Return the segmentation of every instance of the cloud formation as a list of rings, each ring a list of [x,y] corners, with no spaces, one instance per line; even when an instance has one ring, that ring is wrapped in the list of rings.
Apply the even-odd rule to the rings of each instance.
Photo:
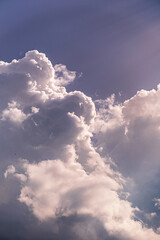
[[[140,90],[135,96],[121,104],[115,102],[114,96],[108,99],[97,101],[98,111],[96,118],[94,129],[97,141],[96,144],[102,155],[108,154],[117,165],[123,176],[132,178],[134,186],[132,184],[132,194],[131,196],[132,200],[139,204],[140,207],[148,211],[154,210],[154,198],[159,198],[159,193],[158,189],[159,181],[159,173],[160,165],[159,158],[160,130],[159,120],[160,120],[159,110],[160,94],[160,89],[158,85],[157,90],[154,89],[150,91]]]
[[[92,99],[79,91],[67,92],[65,86],[73,81],[76,76],[76,72],[71,72],[61,64],[53,66],[45,55],[36,51],[29,51],[21,60],[14,60],[10,63],[0,62],[0,94],[1,98],[0,107],[1,116],[0,127],[1,136],[0,145],[0,165],[3,172],[0,191],[6,188],[3,204],[12,206],[13,202],[19,205],[27,208],[30,214],[36,218],[43,226],[47,223],[47,229],[51,230],[53,239],[59,239],[60,233],[60,220],[67,228],[68,236],[84,240],[93,239],[125,240],[152,239],[156,240],[160,239],[159,231],[151,228],[136,216],[140,216],[141,209],[136,207],[134,198],[127,199],[127,189],[133,185],[131,190],[136,191],[138,181],[147,185],[146,179],[151,179],[157,170],[158,163],[158,143],[155,147],[159,136],[157,131],[159,126],[158,122],[159,118],[158,111],[159,106],[158,99],[159,90],[154,90],[150,92],[141,91],[135,96],[122,104],[115,104],[113,96],[106,100],[100,100],[94,103]],[[151,149],[151,153],[157,156],[151,164],[149,158],[142,157],[146,148]],[[8,192],[6,186],[14,189],[12,194]],[[74,222],[72,226],[69,221]],[[156,105],[156,109],[152,107]]]

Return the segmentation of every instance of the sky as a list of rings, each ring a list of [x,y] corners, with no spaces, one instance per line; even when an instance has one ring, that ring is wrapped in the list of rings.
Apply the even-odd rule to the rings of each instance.
[[[68,239],[81,240],[160,240],[160,147],[160,76],[160,2],[156,0],[52,0],[0,0],[0,157],[0,239],[9,240],[28,240],[32,239],[47,240],[64,240]]]

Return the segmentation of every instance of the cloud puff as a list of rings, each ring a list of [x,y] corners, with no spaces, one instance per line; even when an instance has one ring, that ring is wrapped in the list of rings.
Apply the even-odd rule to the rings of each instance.
[[[65,65],[59,64],[58,64],[54,66],[55,74],[54,78],[56,83],[56,85],[61,86],[65,86],[73,82],[76,76],[76,72],[72,71],[68,71]]]
[[[101,152],[102,156],[110,156],[117,165],[119,170],[123,173],[124,176],[132,179],[132,184],[129,188],[132,193],[130,199],[142,209],[149,211],[155,211],[153,198],[159,198],[159,192],[158,188],[160,179],[159,174],[160,164],[159,160],[160,128],[160,117],[159,113],[160,95],[160,89],[158,85],[157,91],[154,89],[150,91],[141,90],[133,97],[122,103],[116,103],[114,97],[104,100],[100,100],[96,102],[98,109],[94,129],[96,141],[96,146],[99,152]]]
[[[90,215],[99,219],[104,225],[110,236],[119,236],[120,239],[138,239],[139,237],[142,239],[151,239],[149,238],[159,239],[159,237],[151,230],[142,227],[141,223],[134,220],[134,210],[129,202],[125,200],[121,200],[118,195],[117,191],[121,189],[120,180],[108,169],[104,169],[108,167],[104,165],[101,169],[98,165],[94,171],[89,174],[87,174],[79,163],[73,162],[69,158],[69,162],[65,163],[60,160],[54,160],[43,161],[38,164],[25,164],[25,168],[27,179],[26,183],[21,190],[19,201],[24,202],[41,221],[50,218],[54,218],[62,216],[68,216],[76,214],[81,215]]]
[[[135,178],[134,169],[128,167],[123,168],[125,161],[120,154],[120,164],[118,165],[116,155],[110,154],[120,141],[125,142],[125,137],[132,133],[130,139],[134,134],[133,130],[140,128],[142,111],[139,104],[139,111],[134,110],[134,102],[138,95],[123,104],[115,105],[113,97],[105,101],[101,100],[97,102],[98,106],[96,110],[93,100],[79,91],[67,92],[64,86],[72,82],[76,76],[75,72],[68,71],[66,67],[62,65],[53,66],[44,54],[34,51],[30,51],[20,60],[14,60],[10,63],[0,62],[0,95],[2,99],[0,106],[1,115],[0,126],[1,137],[0,144],[0,165],[4,173],[0,190],[9,185],[16,189],[16,195],[12,196],[6,192],[6,204],[12,205],[14,198],[20,204],[25,204],[33,215],[44,224],[54,221],[55,226],[60,219],[65,218],[71,237],[74,231],[76,239],[118,239],[135,240],[160,239],[158,233],[144,225],[137,217],[136,212],[141,212],[126,199],[127,194],[124,187],[128,187],[128,181],[115,168],[114,159],[123,174]],[[152,133],[155,126],[151,130],[146,117],[142,121]],[[73,228],[69,223],[71,217],[75,222]],[[134,128],[138,112],[140,120]],[[80,228],[85,228],[87,220],[88,229],[84,231]],[[125,146],[118,151],[123,154]],[[138,167],[138,159],[134,164]],[[146,162],[142,159],[142,165]],[[50,229],[54,229],[53,225]]]

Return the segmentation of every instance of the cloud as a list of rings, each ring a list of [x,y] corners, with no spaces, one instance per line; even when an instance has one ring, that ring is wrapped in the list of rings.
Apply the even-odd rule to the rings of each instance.
[[[54,80],[55,78],[56,85],[61,86],[65,86],[73,82],[76,76],[76,72],[72,71],[68,71],[65,65],[60,64],[56,64],[54,67],[55,73]]]
[[[94,129],[96,141],[96,146],[102,156],[109,156],[116,163],[119,170],[124,176],[129,178],[133,181],[128,188],[131,193],[130,200],[140,207],[143,210],[150,212],[155,210],[153,198],[159,198],[159,192],[158,188],[160,179],[159,174],[160,165],[159,160],[160,128],[159,120],[160,120],[159,110],[160,96],[160,89],[158,85],[157,91],[154,89],[150,91],[141,90],[134,96],[123,103],[116,103],[114,97],[104,100],[100,100],[96,102],[98,110],[95,123]]]
[[[23,112],[18,108],[17,109],[16,102],[12,102],[14,103],[8,103],[8,107],[2,111],[2,116],[1,120],[5,120],[3,121],[8,120],[14,122],[16,124],[18,124],[24,121],[27,117],[25,113]]]
[[[144,111],[145,116],[141,116],[144,103],[151,99],[142,101],[141,95],[148,96],[148,92],[139,93],[133,98],[122,104],[114,104],[114,95],[109,99],[96,101],[97,109],[91,98],[79,91],[67,92],[64,86],[72,82],[76,76],[76,72],[70,72],[64,65],[58,65],[54,67],[44,54],[34,51],[29,51],[21,60],[14,60],[10,63],[0,62],[0,95],[2,99],[0,106],[1,121],[0,126],[1,137],[0,142],[0,164],[3,174],[0,191],[6,188],[3,203],[12,207],[15,203],[22,207],[21,211],[24,212],[24,206],[28,208],[27,226],[31,228],[28,219],[34,217],[44,226],[51,230],[51,235],[57,239],[66,232],[70,238],[79,239],[106,239],[117,240],[159,239],[160,237],[153,229],[148,227],[137,216],[141,211],[128,200],[126,189],[130,184],[127,178],[129,175],[136,184],[135,177],[146,179],[141,170],[140,166],[147,162],[142,157],[141,164],[137,158],[133,164],[131,159],[127,163],[127,158],[123,159],[126,150],[131,151],[130,141],[133,142],[135,132],[139,133],[143,126],[144,136],[146,140],[145,129],[150,133],[156,133],[158,125],[157,111],[153,111],[151,119],[147,117],[148,110]],[[145,150],[145,142],[138,136],[139,143],[134,146],[137,150],[140,143]],[[131,166],[135,164],[135,169],[140,169],[137,174]],[[115,155],[111,154],[113,149],[118,149]],[[153,117],[155,121],[152,127],[150,123]],[[9,188],[13,189],[12,193],[7,192]],[[138,103],[139,111],[134,107]],[[61,224],[64,228],[60,234]],[[153,97],[152,102],[156,102],[156,98]],[[116,158],[119,154],[119,163]],[[114,162],[118,165],[116,169]]]

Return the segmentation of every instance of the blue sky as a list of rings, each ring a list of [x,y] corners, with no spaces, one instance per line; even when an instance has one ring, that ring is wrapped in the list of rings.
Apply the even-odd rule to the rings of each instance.
[[[158,1],[127,1],[123,0],[119,1],[71,1],[39,0],[39,1],[1,0],[0,5],[0,20],[1,24],[0,35],[1,47],[0,56],[1,60],[7,61],[24,56],[26,51],[36,49],[46,53],[52,62],[67,64],[68,68],[83,74],[81,78],[74,83],[73,89],[77,89],[82,90],[94,98],[101,97],[105,98],[111,94],[121,92],[123,99],[130,97],[140,88],[150,89],[156,86],[159,81],[159,62],[160,58],[159,51],[159,41],[160,37],[159,30],[159,24],[160,20],[159,13],[159,5]]]
[[[160,240],[160,179],[159,175],[160,167],[159,155],[160,135],[160,70],[160,2],[156,0],[9,0],[0,0],[0,180],[0,239],[25,240],[35,239],[44,240],[64,240],[68,239],[81,240]]]

